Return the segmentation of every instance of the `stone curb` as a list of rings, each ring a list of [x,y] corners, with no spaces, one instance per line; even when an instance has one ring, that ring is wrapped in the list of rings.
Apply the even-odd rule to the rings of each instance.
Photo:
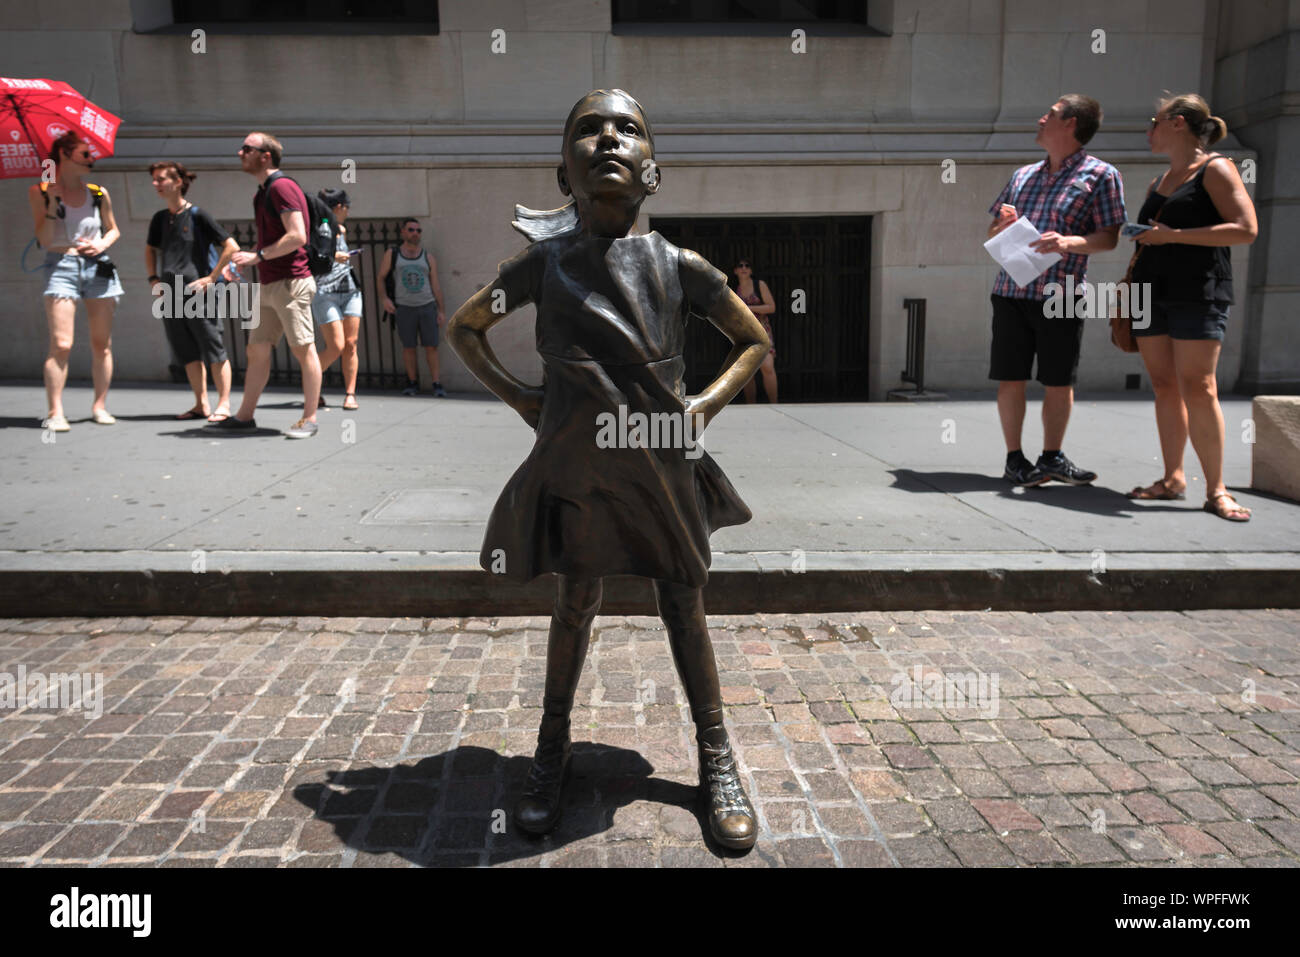
[[[706,592],[706,605],[712,614],[797,613],[812,611],[941,610],[1176,610],[1206,608],[1300,608],[1300,553],[1217,554],[1153,553],[882,553],[813,553],[794,558],[788,553],[717,553]],[[229,616],[281,614],[426,616],[543,615],[550,613],[555,591],[548,575],[523,585],[480,570],[474,553],[286,552],[170,552],[54,553],[0,552],[0,617],[32,617],[79,615],[196,615]],[[603,614],[656,614],[652,589],[644,579],[613,575],[606,581]]]

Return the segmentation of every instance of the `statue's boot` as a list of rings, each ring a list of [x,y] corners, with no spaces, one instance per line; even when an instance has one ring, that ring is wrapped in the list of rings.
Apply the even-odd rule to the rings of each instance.
[[[568,718],[564,718],[562,722],[552,721],[549,716],[543,722],[533,761],[523,793],[513,810],[516,825],[528,833],[540,835],[550,832],[560,820],[562,791],[568,773],[571,751]]]
[[[697,739],[700,763],[700,791],[713,837],[720,844],[730,849],[748,850],[755,844],[758,830],[755,811],[744,790],[725,728],[719,724],[702,732]]]
[[[592,624],[601,602],[602,588],[600,579],[578,580],[560,574],[555,605],[549,632],[542,720],[536,749],[523,794],[515,806],[514,819],[517,826],[530,834],[544,834],[553,829],[560,819],[562,792],[568,770],[571,751],[569,719],[589,643]]]

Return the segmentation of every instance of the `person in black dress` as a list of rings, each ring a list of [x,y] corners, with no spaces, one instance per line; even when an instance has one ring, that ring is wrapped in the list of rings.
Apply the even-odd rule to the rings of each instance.
[[[1223,479],[1225,428],[1217,390],[1216,370],[1233,292],[1229,246],[1253,242],[1258,231],[1255,210],[1233,161],[1207,149],[1226,135],[1226,126],[1199,95],[1186,94],[1163,99],[1147,133],[1153,153],[1168,155],[1171,167],[1152,184],[1137,221],[1154,226],[1135,238],[1143,247],[1133,267],[1132,282],[1150,284],[1150,325],[1144,329],[1134,325],[1134,334],[1155,393],[1155,410],[1166,474],[1149,487],[1132,489],[1130,499],[1183,499],[1187,485],[1183,468],[1183,455],[1189,435],[1205,474],[1207,499],[1204,509],[1230,521],[1249,521],[1250,510],[1239,505],[1226,490]]]
[[[721,470],[693,440],[756,371],[771,344],[750,309],[727,288],[725,276],[695,253],[675,247],[657,233],[632,234],[639,208],[662,180],[653,160],[653,137],[640,104],[625,92],[597,90],[577,102],[566,121],[558,183],[574,201],[559,210],[539,212],[518,207],[516,227],[534,242],[499,268],[499,277],[464,304],[449,322],[448,339],[472,373],[537,431],[533,451],[508,482],[489,519],[481,556],[482,567],[523,582],[546,572],[557,574],[558,592],[549,634],[542,724],[525,791],[513,814],[518,827],[543,834],[557,824],[570,750],[569,716],[601,595],[601,576],[626,573],[654,578],[656,599],[696,725],[701,781],[712,835],[723,846],[747,850],[757,839],[756,815],[742,786],[723,720],[719,681],[701,597],[711,559],[708,537],[715,528],[747,522],[752,515]],[[504,369],[486,341],[486,330],[528,301],[537,305],[536,342],[545,369],[541,388],[525,384]],[[687,312],[705,315],[734,343],[723,373],[696,397],[685,396],[683,352]],[[676,422],[676,441],[607,441],[609,423],[634,420]]]
[[[741,259],[733,270],[735,278],[731,287],[756,316],[770,339],[775,339],[770,318],[776,309],[773,297],[766,282],[755,278],[752,263],[747,259]],[[765,357],[760,369],[768,402],[775,404],[778,400],[778,385],[774,362],[775,350],[774,345]],[[757,377],[744,384],[745,401],[749,404],[757,403]]]

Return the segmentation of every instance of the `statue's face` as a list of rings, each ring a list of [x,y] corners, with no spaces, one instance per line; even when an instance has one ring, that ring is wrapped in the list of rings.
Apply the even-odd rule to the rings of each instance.
[[[600,94],[585,98],[575,109],[573,121],[567,128],[563,150],[562,189],[578,198],[604,199],[643,198],[648,189],[642,175],[653,155],[644,119],[634,103],[620,95]]]

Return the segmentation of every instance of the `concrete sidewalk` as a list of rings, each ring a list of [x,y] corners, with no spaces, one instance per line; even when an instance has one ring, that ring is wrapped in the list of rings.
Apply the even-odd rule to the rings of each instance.
[[[300,415],[291,390],[270,390],[258,414],[258,434],[221,439],[173,416],[190,402],[184,387],[115,385],[109,397],[118,425],[100,428],[89,421],[90,389],[69,388],[70,433],[42,432],[43,391],[37,383],[0,385],[0,452],[5,460],[0,538],[0,614],[318,613],[323,614],[537,614],[549,609],[551,584],[509,587],[477,568],[484,523],[500,489],[531,448],[532,434],[496,400],[361,394],[358,412],[323,411],[319,436],[295,443],[278,434]],[[1065,447],[1074,461],[1100,474],[1096,487],[1013,489],[1000,478],[1004,450],[991,394],[928,403],[734,406],[712,424],[703,441],[755,513],[753,522],[715,533],[709,610],[727,612],[919,608],[1153,608],[1293,606],[1300,601],[1300,505],[1248,491],[1251,446],[1242,440],[1249,399],[1225,397],[1228,485],[1256,515],[1249,524],[1232,524],[1200,511],[1204,484],[1190,447],[1187,461],[1191,485],[1186,502],[1130,502],[1121,493],[1162,474],[1150,396],[1079,396]],[[651,611],[643,582],[611,582],[606,607],[612,614]],[[1039,402],[1030,400],[1025,449],[1032,456],[1040,450]]]

